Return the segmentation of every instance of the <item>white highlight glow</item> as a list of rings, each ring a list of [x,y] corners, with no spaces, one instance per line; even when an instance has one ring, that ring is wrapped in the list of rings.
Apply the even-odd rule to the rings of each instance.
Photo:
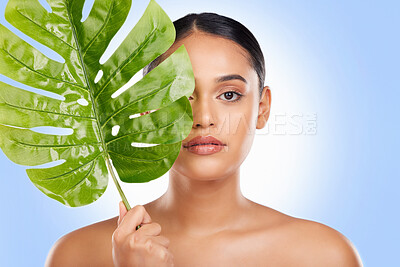
[[[73,134],[74,130],[70,128],[66,128],[49,126],[37,126],[39,127],[34,127],[29,130],[31,130],[35,132],[46,134],[59,135],[69,135]]]
[[[143,78],[142,70],[140,70],[123,86],[116,91],[110,96],[113,98],[115,98],[128,89],[132,86],[137,82]]]
[[[87,18],[89,15],[94,3],[94,0],[86,0],[85,2],[84,0],[84,5],[82,11],[82,15],[81,22],[84,22]]]
[[[94,83],[97,84],[100,79],[101,79],[103,75],[103,71],[101,70],[99,70],[94,80]]]
[[[140,143],[137,143],[133,142],[130,144],[134,147],[151,147],[159,145],[157,144]]]
[[[141,115],[140,113],[134,114],[129,116],[129,119],[131,119],[142,116],[149,114],[157,110],[150,110],[150,112],[146,114]]]
[[[130,114],[129,119],[137,118],[135,117],[140,117],[141,116],[140,113],[138,113],[136,114],[131,115]]]
[[[79,99],[77,100],[78,104],[79,104],[83,106],[87,106],[89,103],[86,99],[82,98],[83,99]]]
[[[116,125],[112,127],[112,135],[115,136],[117,135],[120,129],[120,126],[118,125]]]

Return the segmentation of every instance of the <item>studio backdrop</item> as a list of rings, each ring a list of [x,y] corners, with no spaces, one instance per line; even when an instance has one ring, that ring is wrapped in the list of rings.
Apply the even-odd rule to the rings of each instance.
[[[400,239],[398,207],[400,199],[397,191],[400,187],[399,135],[400,95],[398,76],[399,48],[399,3],[395,1],[326,0],[294,1],[289,0],[275,1],[214,1],[158,0],[159,4],[173,21],[189,13],[212,12],[234,18],[248,27],[260,43],[266,62],[266,84],[271,88],[271,112],[266,128],[257,131],[251,151],[241,168],[241,188],[244,195],[249,199],[292,216],[323,223],[341,232],[355,245],[365,266],[393,266],[397,263],[398,243]],[[1,209],[0,232],[0,266],[43,266],[49,250],[58,238],[78,228],[118,215],[118,203],[121,199],[111,178],[105,193],[96,202],[79,208],[70,208],[46,196],[33,185],[25,171],[27,167],[14,164],[0,151],[0,197]],[[145,204],[161,196],[168,187],[168,173],[160,178],[147,183],[134,184],[120,183],[131,205]],[[109,57],[140,18],[148,4],[148,0],[134,0],[126,22],[114,38],[102,58],[103,62]],[[57,61],[59,55],[14,28],[3,18],[7,0],[0,2],[0,22],[30,44]],[[0,75],[0,81],[29,90],[26,86]],[[83,12],[84,17],[88,15],[94,0],[86,0]],[[49,9],[45,0],[39,0],[40,4]]]

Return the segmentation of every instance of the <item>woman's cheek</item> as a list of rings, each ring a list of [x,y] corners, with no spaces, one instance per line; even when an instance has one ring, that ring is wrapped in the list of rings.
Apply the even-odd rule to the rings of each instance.
[[[238,158],[239,164],[241,164],[249,152],[251,148],[254,138],[256,126],[254,117],[253,110],[246,108],[248,109],[239,110],[239,108],[237,113],[232,113],[232,120],[231,124],[232,126],[230,130],[230,140],[235,143],[235,149],[237,149],[234,154],[236,154]]]
[[[182,174],[186,176],[202,180],[209,180],[228,175],[236,171],[240,166],[246,157],[250,150],[254,137],[255,124],[250,122],[254,121],[252,111],[248,105],[238,105],[225,107],[219,113],[216,109],[218,115],[224,114],[228,114],[224,117],[214,117],[217,121],[216,128],[209,129],[209,134],[219,137],[228,144],[221,151],[215,154],[207,156],[201,156],[192,154],[187,149],[182,148],[172,168]]]

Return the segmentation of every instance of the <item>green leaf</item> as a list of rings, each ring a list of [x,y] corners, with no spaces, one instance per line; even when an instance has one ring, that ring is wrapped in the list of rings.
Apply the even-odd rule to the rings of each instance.
[[[158,178],[168,171],[178,156],[182,141],[190,132],[193,121],[191,105],[188,99],[194,89],[194,77],[189,57],[183,45],[139,81],[115,98],[111,96],[129,81],[135,74],[170,47],[175,39],[175,31],[173,23],[157,3],[151,0],[141,18],[115,52],[104,64],[100,64],[100,59],[113,37],[124,23],[131,5],[131,0],[96,0],[87,19],[81,23],[84,0],[47,0],[52,9],[51,14],[36,0],[9,0],[5,14],[7,21],[23,33],[53,50],[65,59],[65,64],[52,60],[0,24],[0,73],[25,85],[59,95],[64,101],[35,93],[0,82],[0,147],[9,159],[18,164],[32,166],[63,159],[63,163],[53,167],[27,169],[27,174],[36,187],[48,196],[68,206],[76,207],[86,205],[98,199],[106,189],[110,172],[124,201],[126,200],[114,175],[111,160],[122,182],[141,183]],[[72,129],[73,133],[69,135],[42,133],[30,129],[39,126],[47,126]],[[152,146],[135,146],[131,143],[146,143]],[[130,116],[147,111],[155,111],[141,116]],[[103,74],[99,81],[94,83],[100,70]],[[113,135],[114,126],[120,126],[118,133]]]

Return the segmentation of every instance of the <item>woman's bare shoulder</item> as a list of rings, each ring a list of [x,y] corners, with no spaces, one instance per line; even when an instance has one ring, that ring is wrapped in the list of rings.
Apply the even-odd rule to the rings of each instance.
[[[293,248],[297,255],[307,255],[304,259],[304,266],[309,266],[313,264],[324,266],[352,266],[357,267],[362,265],[361,259],[355,247],[348,238],[338,231],[326,225],[319,222],[298,218],[294,218],[292,222],[287,225],[287,231],[294,243],[298,245]]]
[[[263,206],[259,208],[265,212],[259,212],[259,218],[266,221],[273,218],[274,224],[264,224],[267,226],[264,228],[265,238],[276,238],[274,243],[267,241],[266,243],[270,245],[273,244],[277,252],[275,256],[282,252],[282,256],[288,261],[292,259],[296,266],[351,266],[357,267],[362,265],[360,257],[356,249],[349,239],[345,237],[342,233],[324,224],[314,221],[293,217],[268,207]]]
[[[60,266],[112,266],[112,253],[111,255],[112,246],[111,242],[113,233],[117,226],[117,222],[118,216],[89,225],[75,230],[63,236],[56,241],[50,250],[46,260],[45,267]]]

